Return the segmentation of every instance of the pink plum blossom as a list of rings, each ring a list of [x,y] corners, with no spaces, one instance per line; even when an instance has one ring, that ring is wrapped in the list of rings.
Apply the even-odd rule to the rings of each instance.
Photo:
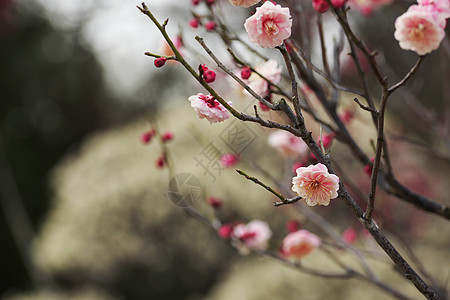
[[[301,167],[296,170],[297,176],[292,179],[292,190],[304,199],[309,206],[321,205],[328,206],[330,202],[330,199],[338,198],[339,181],[339,177],[333,174],[329,174],[326,166],[320,163],[314,165],[310,165],[307,167]]]
[[[205,118],[211,123],[221,122],[229,118],[229,114],[225,107],[221,104],[211,95],[204,95],[200,93],[187,98],[191,103],[191,105],[195,110],[197,117],[201,119]],[[230,105],[233,103],[229,102],[227,103]]]
[[[274,48],[281,45],[285,39],[289,38],[291,34],[292,19],[290,15],[289,8],[284,8],[279,5],[274,5],[271,1],[267,1],[260,7],[256,8],[256,13],[245,21],[244,26],[248,34],[250,41],[264,48]]]
[[[352,244],[356,242],[358,236],[356,231],[352,228],[348,228],[342,233],[342,237],[347,243]]]
[[[301,223],[299,221],[295,220],[289,220],[286,224],[286,228],[288,233],[292,233],[299,230],[301,227]]]
[[[238,224],[234,227],[232,235],[235,241],[234,246],[236,246],[241,254],[248,254],[250,250],[263,250],[267,248],[268,241],[272,235],[272,233],[267,223],[263,221],[258,220],[254,220],[246,224]]]
[[[445,35],[445,31],[436,22],[431,14],[425,11],[418,9],[409,9],[407,12],[397,18],[395,22],[395,26],[396,30],[394,36],[399,42],[401,48],[407,50],[411,50],[415,52],[419,55],[424,55],[438,48]]]
[[[260,2],[260,0],[229,0],[229,2],[233,5],[240,7],[242,7],[247,8],[256,4]]]
[[[450,5],[449,0],[445,0],[443,1],[421,1],[419,5],[411,5],[408,10],[408,12],[413,11],[420,11],[425,13],[432,17],[435,22],[444,30],[446,26],[446,19],[450,17]]]
[[[228,168],[232,167],[239,163],[240,159],[239,156],[235,155],[231,153],[224,153],[220,158],[220,163],[223,167]]]
[[[441,27],[441,28],[445,29],[446,21],[444,20],[450,17],[450,0],[418,0],[418,6],[422,9],[430,12]],[[415,5],[414,5],[409,8],[415,7]]]
[[[321,239],[317,236],[306,230],[300,230],[290,233],[283,239],[282,248],[282,254],[289,258],[299,259],[309,254],[321,244]]]
[[[268,141],[269,145],[275,148],[281,153],[286,156],[294,157],[306,154],[308,152],[309,148],[301,138],[297,137],[290,133],[286,131],[282,130],[278,130],[270,134]]]
[[[274,84],[280,83],[281,79],[281,68],[275,60],[269,60],[265,62],[256,66],[255,70],[268,80]],[[262,97],[268,96],[269,92],[269,85],[267,81],[259,76],[256,72],[252,72],[250,76],[246,82],[249,87],[259,95]]]

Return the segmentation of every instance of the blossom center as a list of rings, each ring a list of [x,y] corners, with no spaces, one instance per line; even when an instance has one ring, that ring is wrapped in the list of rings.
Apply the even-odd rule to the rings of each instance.
[[[279,29],[276,23],[273,19],[269,19],[263,22],[263,28],[266,34],[270,36],[272,36],[278,34],[279,30]]]
[[[205,102],[209,108],[214,108],[218,106],[219,104],[219,102],[211,95],[205,96],[207,95],[202,95],[198,97]]]
[[[316,181],[313,181],[310,185],[310,189],[313,190],[317,190],[320,186],[320,182]]]
[[[421,23],[419,23],[416,27],[411,30],[411,35],[412,39],[418,41],[418,40],[422,40],[424,38],[425,30],[425,25]]]

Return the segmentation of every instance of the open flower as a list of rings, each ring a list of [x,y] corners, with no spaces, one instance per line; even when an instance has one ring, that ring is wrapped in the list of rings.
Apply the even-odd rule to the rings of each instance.
[[[418,9],[422,10],[427,11],[432,15],[435,20],[441,27],[441,28],[445,29],[446,25],[446,19],[450,17],[450,0],[418,0],[418,5],[412,5],[408,10],[414,10]]]
[[[284,8],[279,5],[274,5],[271,1],[267,1],[260,7],[256,8],[256,13],[245,21],[244,26],[248,34],[250,41],[264,48],[274,48],[281,45],[285,39],[289,38],[291,34],[292,19],[290,15],[289,8]]]
[[[299,230],[294,232],[290,233],[283,239],[282,248],[282,252],[283,256],[290,258],[298,259],[309,254],[321,244],[321,239],[317,236],[306,230]]]
[[[274,84],[280,83],[281,79],[281,68],[275,60],[269,60],[265,62],[256,66],[255,70],[268,80]],[[248,79],[247,83],[249,87],[262,97],[265,97],[269,95],[269,83],[264,79],[253,71]]]
[[[282,130],[278,130],[270,134],[268,141],[269,145],[275,148],[281,153],[286,156],[294,157],[306,154],[309,149],[305,142],[300,138],[286,131]]]
[[[407,50],[411,50],[420,55],[424,55],[438,48],[445,35],[445,32],[429,12],[413,7],[395,20],[395,26],[396,30],[394,36],[399,42],[401,48]]]
[[[263,250],[267,247],[268,241],[271,237],[272,233],[267,223],[263,221],[258,220],[254,220],[246,224],[239,224],[234,227],[232,235],[235,241],[234,245],[239,251],[242,255],[248,254],[250,249],[255,250]]]
[[[221,104],[211,95],[204,95],[200,93],[187,98],[191,103],[191,105],[195,110],[197,117],[201,119],[205,118],[211,123],[221,122],[229,118],[229,114],[225,107]],[[227,103],[230,105],[233,103],[229,102]]]
[[[338,197],[339,181],[339,177],[333,174],[329,174],[326,166],[320,163],[306,167],[301,167],[296,170],[297,176],[292,179],[293,187],[291,189],[304,199],[309,206],[322,205],[326,206],[329,204],[330,200]]]
[[[260,0],[229,0],[229,2],[233,5],[241,7],[243,7],[247,8],[256,4],[260,2]]]

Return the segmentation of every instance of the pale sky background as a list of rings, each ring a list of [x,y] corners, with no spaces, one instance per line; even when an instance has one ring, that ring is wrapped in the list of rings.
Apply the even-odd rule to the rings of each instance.
[[[153,59],[142,54],[147,51],[158,53],[163,41],[162,36],[150,19],[142,14],[136,7],[144,0],[18,0],[19,4],[24,4],[28,6],[38,3],[42,8],[41,13],[45,15],[56,28],[69,32],[80,27],[82,41],[97,57],[103,67],[106,82],[115,93],[126,98],[133,95],[143,84],[147,84],[149,75],[157,70],[153,65]],[[219,58],[230,58],[222,44],[214,34],[207,33],[204,28],[192,29],[187,25],[190,18],[190,9],[202,14],[207,8],[203,5],[193,8],[189,0],[147,0],[146,4],[161,23],[168,17],[170,18],[167,28],[171,36],[175,36],[181,28],[184,34],[186,44],[197,51],[203,51],[193,38],[194,35],[203,36]],[[221,5],[225,12],[222,17],[234,18],[245,15],[245,10],[228,5]],[[336,29],[337,27],[333,24],[327,26],[327,34],[331,40],[338,35]],[[241,22],[227,22],[237,30],[243,30],[243,17]],[[281,57],[273,56],[273,51],[260,49],[258,50],[281,62]],[[48,49],[54,55],[60,55],[60,49]],[[242,39],[250,44],[245,32],[242,32]],[[179,20],[174,19],[176,9],[179,13]],[[205,60],[209,59],[206,54],[202,53]],[[208,62],[213,65],[212,61]]]
[[[150,51],[157,53],[163,39],[149,18],[140,13],[136,6],[140,5],[142,1],[132,0],[125,1],[121,0],[78,0],[74,1],[64,0],[18,0],[22,4],[31,5],[35,2],[39,3],[43,9],[42,13],[46,15],[50,21],[56,28],[69,31],[81,26],[81,36],[84,43],[96,54],[104,69],[107,82],[114,92],[124,96],[132,94],[148,77],[149,73],[154,72],[153,59],[145,56],[143,52]],[[179,0],[152,0],[146,2],[158,19],[162,22],[166,17],[170,16],[173,9],[173,3],[177,3],[178,9],[184,9],[187,19],[189,1]],[[177,34],[178,26],[174,20],[167,26],[170,33]]]

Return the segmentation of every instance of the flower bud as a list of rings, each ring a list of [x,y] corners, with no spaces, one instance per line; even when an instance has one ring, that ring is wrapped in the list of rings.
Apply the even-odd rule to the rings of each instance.
[[[218,198],[214,197],[209,197],[207,201],[207,203],[215,209],[220,209],[222,205],[222,200]]]
[[[205,23],[205,27],[207,31],[214,31],[216,27],[216,23],[215,22],[211,20],[212,21],[209,21]]]
[[[290,233],[297,231],[301,228],[301,223],[295,220],[291,220],[287,222],[286,225],[287,232]]]
[[[218,229],[218,233],[221,238],[225,239],[229,239],[231,236],[233,232],[233,226],[229,224],[224,224]]]
[[[164,143],[165,142],[169,141],[173,139],[174,135],[171,131],[166,131],[161,137],[161,139]]]
[[[154,65],[158,68],[162,67],[166,63],[167,59],[166,57],[158,57],[160,58],[156,58],[154,62]]]
[[[312,0],[312,3],[313,9],[320,13],[322,13],[326,12],[329,8],[329,4],[324,0]]]
[[[141,135],[141,142],[144,144],[149,144],[156,133],[156,130],[154,129],[149,130],[151,131],[146,132]]]
[[[344,6],[346,2],[346,0],[331,0],[331,3],[334,8],[340,8],[344,7]]]
[[[211,83],[215,81],[216,76],[215,72],[211,70],[208,70],[203,73],[203,78],[207,83]]]
[[[251,76],[252,72],[249,67],[243,67],[241,70],[241,78],[245,80],[249,78]]]
[[[189,23],[189,25],[193,28],[198,28],[199,24],[200,24],[198,19],[196,18],[192,18]]]

